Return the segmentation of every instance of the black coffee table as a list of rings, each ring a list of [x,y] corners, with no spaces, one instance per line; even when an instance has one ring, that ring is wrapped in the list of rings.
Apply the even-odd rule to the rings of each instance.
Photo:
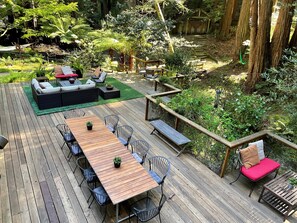
[[[102,98],[106,100],[106,99],[119,98],[120,96],[120,90],[114,87],[112,88],[114,89],[109,90],[105,87],[99,87],[99,94]]]
[[[77,78],[74,83],[71,84],[69,81],[70,80],[59,81],[59,84],[63,87],[67,86],[80,85],[82,84],[81,81],[80,82]]]

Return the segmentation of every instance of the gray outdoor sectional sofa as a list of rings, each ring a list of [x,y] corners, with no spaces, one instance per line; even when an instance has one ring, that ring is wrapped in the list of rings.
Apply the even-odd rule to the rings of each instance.
[[[43,82],[39,83],[36,79],[33,79],[31,84],[32,94],[34,99],[38,106],[40,110],[58,107],[78,104],[98,101],[98,89],[93,81],[89,80],[85,83],[87,84],[62,87],[54,87],[48,82]]]

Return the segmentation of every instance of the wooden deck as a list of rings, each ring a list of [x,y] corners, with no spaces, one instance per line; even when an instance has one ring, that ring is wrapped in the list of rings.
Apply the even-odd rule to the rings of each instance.
[[[8,137],[9,143],[0,153],[0,218],[0,222],[6,223],[13,222],[17,223],[22,222],[100,222],[104,214],[97,205],[93,204],[89,210],[86,200],[89,195],[85,187],[79,187],[78,183],[83,178],[78,170],[73,175],[74,162],[67,162],[65,155],[69,152],[60,148],[63,141],[55,126],[60,123],[65,123],[61,112],[43,116],[36,116],[27,100],[20,84],[9,84],[0,86],[0,133]],[[161,155],[167,157],[171,162],[171,172],[164,185],[165,192],[170,198],[163,208],[161,214],[162,222],[168,223],[181,222],[187,223],[192,222],[282,222],[282,216],[265,204],[257,202],[258,195],[256,190],[250,199],[244,183],[236,183],[230,187],[229,182],[235,176],[227,176],[222,179],[189,154],[183,154],[177,157],[175,152],[154,135],[149,135],[153,128],[144,118],[145,98],[132,100],[82,109],[89,115],[95,114],[102,120],[105,115],[115,113],[120,116],[120,124],[130,124],[134,130],[132,139],[145,139],[151,144],[152,148],[148,156]],[[144,80],[137,82],[131,80],[127,82],[144,93],[152,84]],[[110,204],[106,222],[113,222],[115,218],[115,208]],[[287,222],[297,222],[296,213],[288,218]],[[121,214],[125,215],[126,204],[122,204]],[[159,190],[155,190],[152,195],[157,196]],[[150,222],[159,222],[157,217]]]

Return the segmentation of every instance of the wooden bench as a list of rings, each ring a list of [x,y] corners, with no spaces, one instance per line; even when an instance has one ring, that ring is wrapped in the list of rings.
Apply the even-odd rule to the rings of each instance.
[[[162,136],[161,138],[159,134],[154,134],[157,136],[164,140],[166,143],[178,153],[177,156],[179,156],[184,150],[187,143],[191,142],[191,140],[186,137],[176,130],[161,120],[153,120],[155,121],[150,121],[150,123],[154,128],[154,130],[150,133],[152,134],[157,133],[155,132],[159,133],[167,139],[168,139],[172,142],[179,147],[180,150],[177,149],[173,146],[165,141],[163,137]]]

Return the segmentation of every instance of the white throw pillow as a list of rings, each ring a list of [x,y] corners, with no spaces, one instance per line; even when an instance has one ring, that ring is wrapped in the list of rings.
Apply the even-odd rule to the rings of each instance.
[[[86,84],[84,85],[80,85],[77,87],[81,90],[94,88],[95,86],[95,84]]]
[[[255,142],[249,143],[249,147],[251,145],[256,145],[256,146],[258,150],[259,159],[262,160],[265,158],[264,148],[264,144],[263,140],[260,140]]]
[[[71,66],[63,66],[62,69],[64,75],[73,74],[73,72],[70,67]]]
[[[73,91],[78,90],[78,85],[74,85],[76,86],[69,86],[61,87],[61,91]]]
[[[43,94],[47,94],[56,93],[60,92],[61,88],[59,87],[55,87],[55,88],[41,89],[41,91]]]
[[[104,81],[107,74],[106,72],[102,72],[99,78],[99,79],[102,83]]]
[[[54,87],[48,82],[42,82],[38,84],[40,85],[40,87],[45,89],[52,88]]]

